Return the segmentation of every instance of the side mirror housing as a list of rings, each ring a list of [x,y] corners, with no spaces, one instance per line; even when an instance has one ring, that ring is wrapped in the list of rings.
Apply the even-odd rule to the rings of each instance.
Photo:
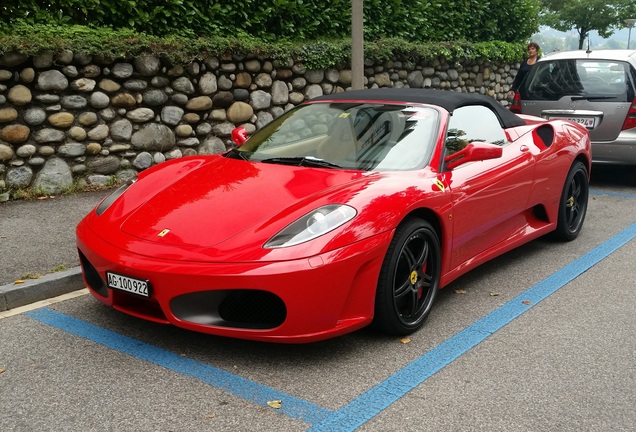
[[[444,159],[448,169],[453,169],[463,164],[470,162],[494,159],[501,157],[503,153],[502,147],[498,145],[482,142],[470,142],[466,147],[459,151],[448,156]]]
[[[247,131],[246,130],[243,126],[239,126],[239,127],[234,128],[231,133],[231,137],[233,142],[239,147],[245,143],[248,139]]]

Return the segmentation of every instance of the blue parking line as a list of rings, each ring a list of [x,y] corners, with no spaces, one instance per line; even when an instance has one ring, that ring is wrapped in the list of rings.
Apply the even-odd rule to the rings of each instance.
[[[618,197],[625,198],[636,199],[636,195],[634,194],[625,193],[609,192],[610,191],[592,190],[591,188],[590,193],[592,195],[605,195],[613,197]]]
[[[453,336],[369,390],[309,429],[311,431],[352,431],[365,423],[433,375],[541,301],[561,288],[634,238],[636,234],[636,222],[576,260]]]
[[[158,365],[173,371],[196,379],[259,405],[266,405],[266,401],[279,399],[283,401],[282,408],[277,411],[290,417],[311,424],[310,431],[352,431],[364,424],[436,373],[496,332],[636,237],[636,222],[579,258],[440,344],[336,411],[330,410],[203,363],[192,360],[128,337],[113,332],[47,308],[27,312],[26,315],[36,320],[103,345],[112,349]]]
[[[24,314],[38,321],[105,346],[114,350],[157,365],[183,375],[188,376],[259,405],[268,406],[266,401],[282,400],[282,407],[276,411],[295,419],[314,424],[326,418],[332,411],[303,400],[214,367],[179,355],[132,338],[124,336],[56,311],[46,308],[25,312]]]

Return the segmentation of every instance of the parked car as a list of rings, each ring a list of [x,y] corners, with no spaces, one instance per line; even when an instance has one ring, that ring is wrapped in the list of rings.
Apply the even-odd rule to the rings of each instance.
[[[636,50],[614,50],[586,51],[575,51],[550,53],[539,60],[522,82],[510,108],[514,112],[538,116],[548,119],[567,119],[584,125],[590,132],[592,143],[592,154],[594,163],[636,165]]]
[[[482,263],[547,233],[566,241],[575,239],[583,227],[587,206],[590,165],[590,139],[585,127],[560,119],[549,121],[513,113],[488,96],[421,89],[374,89],[320,96],[287,112],[249,137],[240,126],[233,133],[237,147],[219,155],[201,155],[175,159],[153,166],[103,200],[77,227],[77,243],[84,280],[93,296],[106,305],[139,318],[211,334],[255,340],[294,343],[315,341],[347,333],[371,324],[381,332],[405,336],[421,327],[430,311],[438,289]]]

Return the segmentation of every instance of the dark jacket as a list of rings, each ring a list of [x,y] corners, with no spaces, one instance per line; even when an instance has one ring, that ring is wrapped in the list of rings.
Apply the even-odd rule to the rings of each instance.
[[[523,80],[530,71],[535,64],[536,66],[536,62],[531,65],[527,63],[527,58],[521,64],[516,76],[512,84],[511,91],[518,91],[519,86]],[[537,60],[538,62],[538,57]]]

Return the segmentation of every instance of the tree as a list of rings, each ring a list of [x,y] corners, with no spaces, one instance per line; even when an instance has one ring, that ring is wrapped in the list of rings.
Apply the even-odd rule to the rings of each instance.
[[[634,0],[569,0],[565,2],[561,0],[542,0],[542,11],[540,15],[540,23],[561,31],[567,31],[574,29],[579,33],[578,48],[582,50],[586,38],[591,30],[596,30],[602,38],[609,38],[617,28],[625,27],[624,19],[631,18],[630,14],[634,12]]]

